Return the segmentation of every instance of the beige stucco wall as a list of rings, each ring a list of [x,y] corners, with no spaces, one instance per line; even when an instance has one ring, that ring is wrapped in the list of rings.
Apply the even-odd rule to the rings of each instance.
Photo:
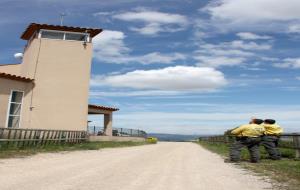
[[[8,79],[0,78],[0,127],[6,127],[9,100],[10,96],[12,90],[24,91],[23,104],[22,103],[21,114],[20,127],[25,128],[27,128],[25,120],[29,112],[30,96],[30,92],[33,86],[33,84],[31,83],[27,83]]]
[[[32,97],[32,105],[33,109],[26,119],[27,128],[48,129],[71,130],[86,130],[87,125],[88,99],[90,72],[92,53],[92,44],[88,43],[84,47],[83,42],[75,41],[67,41],[51,39],[39,39],[35,38],[27,48],[24,54],[23,65],[21,72],[23,76],[29,77],[35,79],[35,86]]]
[[[10,64],[8,65],[0,65],[0,72],[8,73],[11,74],[16,75],[20,75],[21,69],[21,64]]]
[[[20,75],[23,76],[30,78],[34,78],[34,74],[37,68],[37,66],[38,56],[41,49],[40,50],[41,39],[38,39],[36,38],[32,40],[27,44],[23,54],[23,60],[21,66],[22,64],[20,71]]]
[[[127,141],[138,142],[145,142],[146,139],[141,137],[126,137],[110,136],[89,136],[89,139],[88,139],[90,142],[111,141],[123,142]]]

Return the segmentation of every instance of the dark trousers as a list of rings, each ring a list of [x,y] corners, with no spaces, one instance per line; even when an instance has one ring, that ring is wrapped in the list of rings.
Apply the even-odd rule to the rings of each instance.
[[[258,162],[260,158],[259,147],[259,146],[261,139],[260,137],[237,137],[235,142],[231,145],[230,150],[230,160],[236,162],[240,160],[240,155],[242,148],[247,147],[250,154],[251,163],[252,162]]]
[[[264,146],[265,149],[268,153],[271,159],[276,160],[282,159],[281,158],[281,154],[278,148],[278,144],[279,138],[278,136],[271,136],[267,135],[262,137],[261,145]]]

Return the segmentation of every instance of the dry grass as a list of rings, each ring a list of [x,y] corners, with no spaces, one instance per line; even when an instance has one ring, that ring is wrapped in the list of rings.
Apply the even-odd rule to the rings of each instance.
[[[48,145],[40,147],[31,147],[17,148],[11,147],[1,148],[0,151],[0,159],[2,158],[23,157],[33,155],[38,153],[49,152],[67,151],[88,150],[96,150],[106,148],[126,147],[133,146],[137,146],[149,144],[150,143],[144,142],[133,142],[127,141],[129,142],[88,142],[76,144],[72,144],[52,145]]]
[[[274,185],[277,189],[283,190],[299,190],[300,184],[300,160],[291,159],[294,157],[294,151],[287,149],[282,149],[281,151],[283,156],[283,160],[275,161],[267,159],[266,160],[267,154],[262,148],[261,150],[262,159],[260,163],[253,164],[248,162],[249,158],[249,154],[247,150],[243,150],[241,155],[242,161],[240,164],[241,166],[254,172],[260,175],[268,176],[276,182]],[[211,151],[219,154],[226,158],[228,157],[229,151],[228,145],[217,143],[199,142],[200,145],[207,149]]]

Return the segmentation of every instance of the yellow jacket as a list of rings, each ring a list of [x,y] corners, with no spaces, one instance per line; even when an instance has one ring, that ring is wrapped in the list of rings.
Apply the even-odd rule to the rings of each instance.
[[[281,135],[283,132],[283,130],[279,125],[275,124],[261,124],[264,126],[265,130],[264,134],[267,135]]]
[[[246,125],[242,125],[235,129],[231,131],[231,135],[232,134],[236,136],[243,137],[258,137],[263,135],[265,130],[265,129],[262,125],[254,124],[244,124]]]

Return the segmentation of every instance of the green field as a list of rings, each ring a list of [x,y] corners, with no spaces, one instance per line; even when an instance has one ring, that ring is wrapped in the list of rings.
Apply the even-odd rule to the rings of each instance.
[[[268,176],[276,182],[274,186],[279,189],[290,190],[299,190],[300,184],[300,161],[293,159],[295,156],[295,152],[290,149],[281,149],[283,159],[278,161],[274,161],[267,158],[267,154],[263,148],[261,148],[261,155],[262,159],[260,163],[248,163],[249,155],[248,151],[244,149],[241,154],[241,160],[242,160],[239,164],[243,167],[251,170],[255,172],[260,175]],[[211,151],[223,155],[224,159],[228,157],[229,151],[228,145],[220,143],[211,143],[202,141],[198,143],[205,148]]]
[[[152,143],[146,142],[133,142],[127,141],[129,142],[88,142],[76,144],[69,144],[55,145],[51,145],[36,147],[32,147],[16,148],[12,147],[6,148],[1,148],[0,151],[0,159],[3,158],[21,157],[33,155],[38,153],[49,152],[69,151],[86,150],[96,150],[106,148],[127,147],[133,146],[137,146],[150,144]]]

